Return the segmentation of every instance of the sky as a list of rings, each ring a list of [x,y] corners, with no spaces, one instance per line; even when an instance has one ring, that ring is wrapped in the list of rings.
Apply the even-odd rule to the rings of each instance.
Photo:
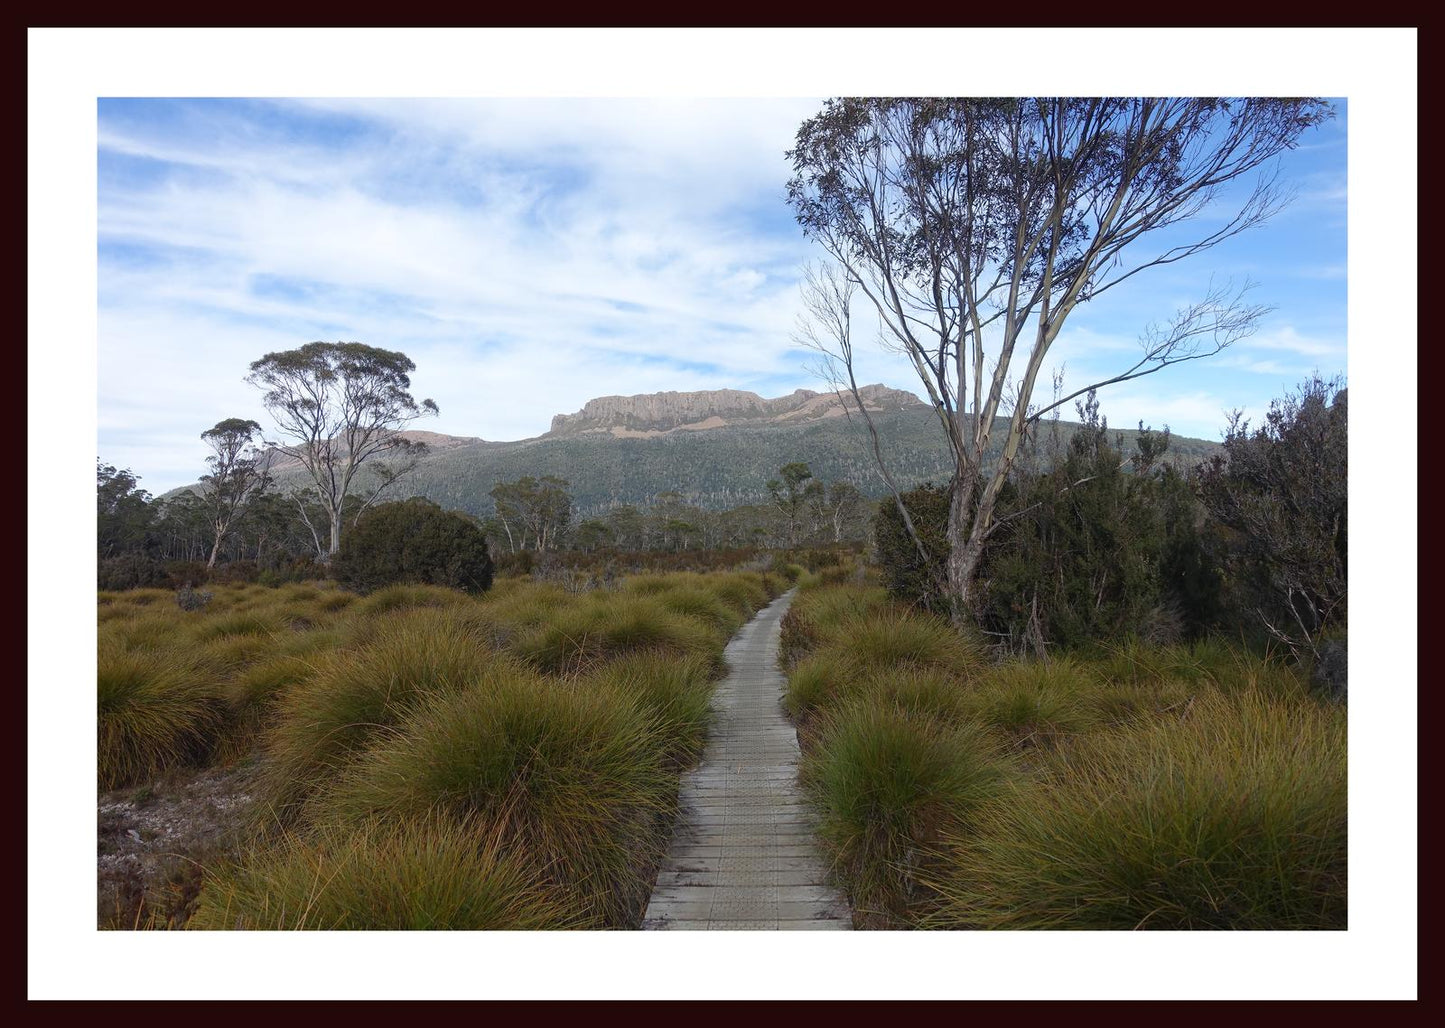
[[[766,396],[827,387],[796,337],[801,266],[822,251],[803,236],[786,201],[787,151],[801,122],[821,109],[821,98],[182,99],[105,97],[98,101],[98,457],[134,471],[153,494],[194,481],[205,469],[201,432],[225,417],[252,418],[270,429],[259,391],[243,381],[251,360],[316,340],[353,340],[405,353],[415,362],[414,395],[436,399],[441,416],[416,426],[453,435],[509,440],[535,436],[594,396],[673,390],[748,389]],[[1117,426],[1168,424],[1178,434],[1218,440],[1230,408],[1258,419],[1270,400],[1317,370],[1329,378],[1346,367],[1346,234],[1348,103],[1339,97],[1337,118],[1308,133],[1276,170],[1296,197],[1275,219],[1191,260],[1151,271],[1075,312],[1053,349],[1042,382],[1062,365],[1067,392],[1117,373],[1132,363],[1141,330],[1203,294],[1211,280],[1256,281],[1250,300],[1273,307],[1255,334],[1211,360],[1182,365],[1101,394],[1102,412]],[[862,378],[923,394],[909,367],[898,356],[864,345]],[[1213,227],[1227,200],[1202,213],[1199,226]]]
[[[718,998],[1404,998],[1416,994],[1417,30],[809,29],[790,30],[369,30],[29,29],[27,68],[28,260],[27,979],[30,998],[405,997]],[[1352,638],[1357,687],[1350,701],[1351,924],[1348,933],[999,933],[820,933],[805,946],[771,932],[670,940],[655,933],[465,935],[322,933],[309,937],[95,932],[91,899],[94,773],[89,697],[96,664],[88,611],[94,458],[132,468],[153,493],[193,479],[204,467],[200,433],[227,415],[267,420],[243,374],[264,352],[340,337],[403,350],[416,360],[415,391],[441,405],[435,430],[502,440],[545,432],[550,417],[601,394],[729,386],[773,394],[819,385],[790,341],[797,265],[810,254],[781,200],[791,134],[827,95],[1309,95],[1347,98],[1342,117],[1289,159],[1301,195],[1288,213],[1212,256],[1258,280],[1257,299],[1277,309],[1247,349],[1100,396],[1111,425],[1168,421],[1176,431],[1216,438],[1225,406],[1257,408],[1313,370],[1350,372]],[[1070,382],[1196,293],[1208,269],[1196,260],[1187,277],[1155,276],[1111,310],[1075,314]],[[909,389],[909,377],[879,362],[873,378]]]

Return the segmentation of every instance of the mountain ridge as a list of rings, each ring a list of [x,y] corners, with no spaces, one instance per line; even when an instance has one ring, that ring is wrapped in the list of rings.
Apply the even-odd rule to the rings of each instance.
[[[549,433],[511,442],[410,431],[401,434],[431,444],[415,470],[400,480],[387,497],[423,496],[445,507],[484,517],[494,512],[490,490],[498,483],[548,475],[568,480],[577,518],[594,516],[620,504],[649,505],[662,493],[678,493],[683,502],[714,510],[768,501],[766,484],[786,462],[806,461],[819,482],[848,481],[873,500],[887,495],[862,418],[841,416],[857,410],[835,394],[800,390],[771,400],[740,389],[595,398],[573,414],[558,415]],[[949,481],[953,465],[933,408],[906,391],[873,384],[860,390],[878,431],[884,458],[900,487]],[[1174,436],[1166,458],[1182,466],[1218,451],[1219,443]],[[294,462],[277,470],[281,488],[304,485],[302,470]],[[364,464],[356,488],[366,491],[376,480]],[[1058,425],[1063,444],[1079,426],[1062,420]],[[1128,428],[1117,433],[1127,450],[1138,432]],[[1006,431],[1000,420],[990,452],[996,452]]]
[[[625,396],[608,396],[591,399],[576,413],[554,415],[549,431],[541,438],[588,433],[607,433],[619,438],[663,434],[676,431],[701,431],[763,421],[804,421],[841,416],[857,407],[851,396],[800,389],[781,397],[765,398],[751,391],[724,389],[686,392],[671,391]],[[873,383],[858,390],[866,409],[872,411],[924,405],[914,394]]]

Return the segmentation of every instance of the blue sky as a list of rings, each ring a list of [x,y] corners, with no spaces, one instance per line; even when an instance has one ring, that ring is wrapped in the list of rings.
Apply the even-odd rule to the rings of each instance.
[[[786,151],[800,122],[820,109],[821,99],[205,99],[116,97],[98,100],[98,455],[132,469],[154,493],[194,480],[204,468],[200,433],[223,417],[250,417],[269,425],[256,390],[242,382],[250,360],[317,339],[353,339],[406,353],[416,362],[415,392],[436,399],[442,415],[421,427],[456,435],[512,440],[543,433],[553,414],[574,411],[592,396],[735,387],[771,395],[824,386],[795,337],[800,266],[819,252],[802,236],[785,201]],[[1218,439],[1229,408],[1255,415],[1316,368],[1328,376],[1346,367],[1346,102],[1335,120],[1308,134],[1278,169],[1298,197],[1272,221],[1187,262],[1152,270],[1076,312],[1051,354],[1070,391],[1127,367],[1141,329],[1201,295],[1212,277],[1257,281],[1252,300],[1275,307],[1254,336],[1213,359],[1181,366],[1102,393],[1102,410],[1117,427],[1143,421],[1187,435]],[[907,365],[868,347],[862,377],[920,393]]]

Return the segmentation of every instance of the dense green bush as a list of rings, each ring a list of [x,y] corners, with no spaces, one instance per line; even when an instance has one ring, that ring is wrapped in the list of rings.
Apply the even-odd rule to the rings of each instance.
[[[1317,375],[1283,398],[1273,401],[1262,426],[1253,431],[1236,413],[1226,433],[1223,453],[1201,468],[1201,497],[1217,525],[1214,553],[1228,576],[1231,600],[1238,620],[1287,645],[1297,657],[1319,660],[1320,643],[1328,636],[1343,634],[1347,610],[1347,398],[1341,380],[1323,381]]]
[[[1042,651],[1047,644],[1068,647],[1134,635],[1162,644],[1203,635],[1217,619],[1222,581],[1205,547],[1204,515],[1190,481],[1161,460],[1169,445],[1169,432],[1155,433],[1140,426],[1132,456],[1124,457],[1121,437],[1112,442],[1093,394],[1078,408],[1082,423],[1064,446],[1055,435],[1021,459],[999,493],[994,531],[984,549],[974,612],[982,627],[1017,650]],[[882,503],[874,523],[879,559],[889,591],[897,598],[943,614],[949,611],[943,590],[948,554],[949,489],[926,485],[902,495],[929,559],[922,560],[893,502]]]
[[[947,614],[950,606],[941,588],[946,581],[946,561],[951,549],[947,537],[950,500],[950,489],[926,484],[900,495],[929,558],[925,562],[908,532],[895,502],[886,500],[880,504],[873,525],[878,561],[890,594],[903,601],[920,605],[936,613]]]
[[[418,583],[440,585],[474,593],[485,592],[492,584],[493,565],[482,529],[470,516],[454,511],[446,511],[430,501],[419,497],[378,506],[367,512],[347,534],[333,561],[333,574],[343,585],[364,593],[397,583]]]
[[[1067,449],[1046,474],[1020,474],[1011,495],[1000,499],[1000,527],[984,557],[984,577],[990,584],[980,614],[987,628],[1019,643],[1037,636],[1065,647],[1135,634],[1150,634],[1149,618],[1162,599],[1160,569],[1165,530],[1156,481],[1147,467],[1168,441],[1147,446],[1148,460],[1136,462],[1134,474],[1126,470],[1129,463],[1109,441],[1107,427],[1091,394],[1080,410],[1083,426],[1070,437]]]
[[[99,560],[98,565],[98,588],[103,591],[120,591],[138,588],[152,588],[167,585],[168,579],[164,565],[159,561],[141,554],[130,553]]]

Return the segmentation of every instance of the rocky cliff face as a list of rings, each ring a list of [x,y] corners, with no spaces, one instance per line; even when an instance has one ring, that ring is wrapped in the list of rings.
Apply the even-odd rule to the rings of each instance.
[[[845,407],[837,394],[800,389],[786,396],[766,399],[753,392],[726,389],[694,392],[668,392],[631,396],[609,396],[591,400],[577,413],[554,416],[548,436],[567,436],[591,433],[606,433],[615,436],[655,436],[677,431],[696,431],[742,424],[754,425],[772,422],[790,424],[844,415]],[[859,390],[868,410],[894,410],[921,405],[913,394],[879,385],[868,385]]]

